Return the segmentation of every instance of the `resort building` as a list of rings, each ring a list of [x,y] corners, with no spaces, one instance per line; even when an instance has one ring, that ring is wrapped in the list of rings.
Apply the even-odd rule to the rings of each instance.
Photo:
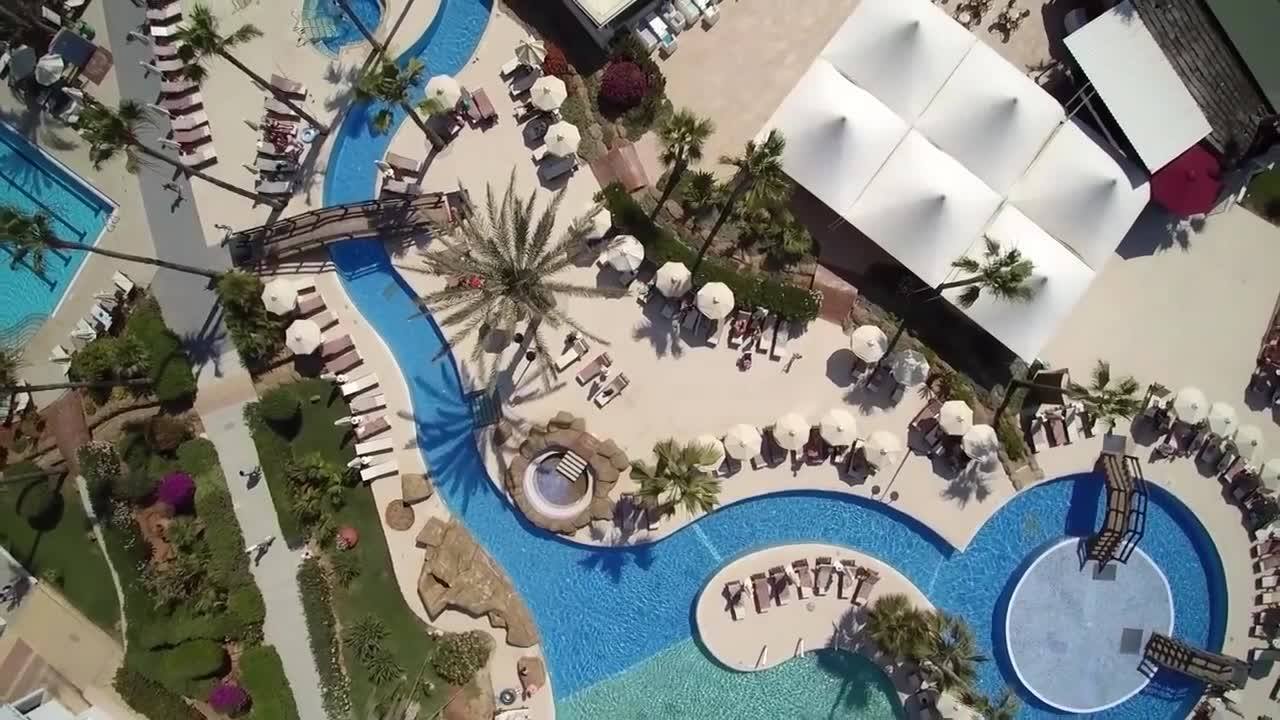
[[[635,21],[651,11],[659,4],[660,0],[550,0],[554,2],[561,2],[580,24],[586,35],[601,48],[606,47],[618,33],[628,31]]]

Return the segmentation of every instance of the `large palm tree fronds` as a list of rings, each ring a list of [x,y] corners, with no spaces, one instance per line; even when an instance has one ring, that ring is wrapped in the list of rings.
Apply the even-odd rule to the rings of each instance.
[[[1023,257],[1017,247],[1004,252],[998,242],[986,237],[982,260],[965,256],[953,261],[952,266],[971,277],[951,283],[944,283],[943,287],[964,287],[957,301],[962,307],[969,308],[978,300],[983,290],[990,292],[998,299],[1010,302],[1027,302],[1035,296],[1035,290],[1029,283],[1034,271],[1034,263],[1029,259]]]
[[[783,155],[785,148],[785,138],[779,130],[773,128],[762,142],[748,141],[743,154],[739,156],[722,156],[719,162],[736,168],[734,183],[735,188],[741,188],[741,197],[749,206],[758,207],[776,202],[782,199],[791,188],[790,183],[783,167]]]
[[[916,607],[906,595],[899,593],[890,593],[881,596],[871,605],[867,613],[866,628],[869,638],[886,654],[897,659],[922,657],[927,653],[930,630],[928,617]]]
[[[362,101],[382,104],[371,118],[371,125],[376,132],[384,133],[389,131],[394,120],[394,108],[408,102],[412,88],[421,82],[425,67],[421,60],[413,57],[403,69],[391,60],[384,57],[377,63],[369,67],[359,78],[355,86],[356,97]]]
[[[56,241],[48,216],[42,212],[27,214],[12,206],[0,207],[0,246],[8,247],[12,252],[14,264],[23,259],[29,259],[30,265],[38,274],[43,272],[46,262],[46,252]]]
[[[137,170],[138,158],[133,149],[139,145],[138,130],[147,127],[154,127],[154,123],[146,114],[141,104],[134,100],[122,100],[115,110],[96,102],[87,103],[81,114],[80,123],[81,135],[88,141],[90,157],[95,167],[99,168],[118,153],[123,152],[128,156],[130,171]]]
[[[701,161],[704,144],[715,129],[711,120],[699,117],[688,109],[680,109],[661,127],[658,134],[662,149],[660,160],[669,171],[669,175],[660,197],[650,217],[655,218],[682,179],[688,167]]]
[[[204,64],[209,58],[228,55],[231,50],[263,35],[257,27],[251,24],[244,24],[228,35],[221,34],[218,20],[206,5],[198,2],[190,9],[174,37],[181,43],[178,53],[184,63],[183,76],[196,83],[202,83],[207,75],[207,69]]]
[[[969,625],[961,618],[941,612],[929,614],[929,627],[928,646],[925,658],[925,669],[937,689],[944,693],[964,691],[974,686],[977,675],[976,665],[988,659],[979,652],[975,638]]]
[[[638,494],[663,515],[673,514],[678,507],[691,514],[708,513],[717,506],[720,482],[704,469],[719,459],[719,449],[696,443],[681,444],[669,438],[654,444],[656,463],[633,461],[631,475],[640,485]]]
[[[1143,401],[1139,397],[1140,385],[1136,379],[1131,376],[1125,376],[1113,384],[1109,363],[1099,359],[1091,373],[1090,384],[1086,386],[1073,382],[1069,383],[1067,391],[1070,397],[1083,403],[1086,412],[1091,416],[1111,424],[1118,418],[1131,419],[1141,411]]]

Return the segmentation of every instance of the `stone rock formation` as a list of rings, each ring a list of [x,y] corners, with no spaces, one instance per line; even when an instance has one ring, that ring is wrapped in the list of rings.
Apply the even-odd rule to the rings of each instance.
[[[609,496],[624,472],[629,470],[630,462],[625,453],[611,440],[602,441],[585,431],[585,421],[563,411],[554,415],[545,427],[533,426],[526,439],[508,465],[505,481],[505,486],[512,501],[532,523],[543,529],[562,534],[571,535],[594,521],[612,518],[614,505]],[[530,462],[549,448],[563,448],[574,452],[586,461],[593,477],[591,502],[582,512],[571,518],[554,518],[543,515],[526,498],[524,490],[524,476]]]
[[[425,474],[406,473],[401,475],[402,491],[402,499],[405,504],[412,505],[427,499],[433,495],[434,489],[432,482]]]

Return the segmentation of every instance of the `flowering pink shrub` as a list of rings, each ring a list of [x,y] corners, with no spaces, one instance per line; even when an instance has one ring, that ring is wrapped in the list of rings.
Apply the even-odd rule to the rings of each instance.
[[[246,691],[238,685],[228,681],[215,685],[209,694],[208,701],[211,707],[217,712],[228,715],[235,715],[243,711],[248,705],[249,697]]]
[[[635,107],[646,97],[650,89],[649,79],[642,68],[634,62],[626,61],[615,61],[606,67],[601,81],[600,100],[615,110],[622,111]]]
[[[176,513],[189,512],[193,506],[196,487],[194,481],[190,475],[184,472],[173,472],[163,478],[157,490],[157,499],[168,506]]]

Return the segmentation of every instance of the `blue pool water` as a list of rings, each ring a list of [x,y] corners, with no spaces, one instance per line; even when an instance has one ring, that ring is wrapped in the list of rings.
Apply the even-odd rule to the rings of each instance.
[[[334,0],[304,0],[303,11],[303,23],[306,27],[307,36],[311,39],[313,45],[330,55],[336,55],[347,45],[364,42],[364,37],[342,9]],[[383,10],[381,0],[348,0],[349,6],[367,30],[374,34],[380,22]]]
[[[50,217],[52,230],[60,239],[95,245],[114,208],[110,202],[81,179],[51,159],[7,124],[0,122],[0,205],[13,206],[28,213],[41,212]],[[0,345],[14,347],[22,345],[33,335],[62,298],[84,259],[84,252],[47,252],[43,274],[36,274],[28,258],[15,265],[8,249],[0,250]]]

